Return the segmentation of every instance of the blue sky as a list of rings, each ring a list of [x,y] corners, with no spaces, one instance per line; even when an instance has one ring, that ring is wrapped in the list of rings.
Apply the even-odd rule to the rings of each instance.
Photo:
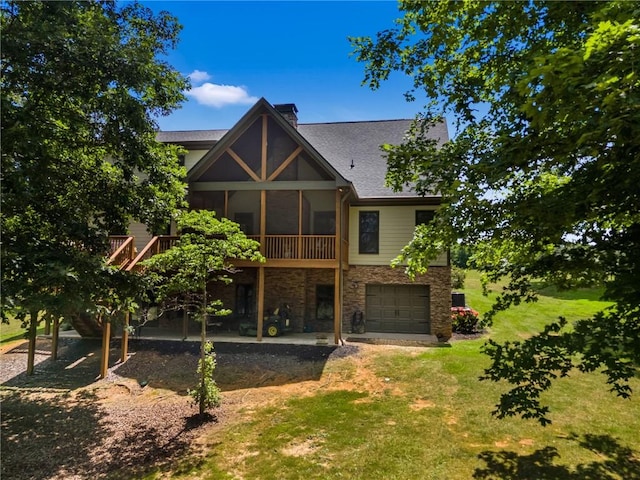
[[[410,86],[409,79],[399,74],[393,75],[377,92],[361,85],[364,75],[364,65],[355,60],[347,36],[374,36],[379,31],[393,26],[393,22],[400,14],[395,1],[321,1],[317,2],[301,1],[278,2],[274,1],[141,1],[155,11],[166,10],[176,16],[183,27],[177,49],[172,52],[167,60],[182,73],[191,77],[193,87],[183,107],[171,115],[158,119],[161,130],[228,129],[262,96],[272,104],[295,103],[299,110],[299,122],[303,123],[412,118],[421,110],[422,102],[406,103],[403,94]]]

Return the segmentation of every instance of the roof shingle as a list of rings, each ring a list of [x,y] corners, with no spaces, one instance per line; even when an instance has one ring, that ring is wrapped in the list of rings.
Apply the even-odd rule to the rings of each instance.
[[[400,192],[394,192],[384,184],[387,167],[386,160],[381,149],[382,144],[401,144],[413,120],[408,119],[391,120],[298,124],[298,131],[318,152],[332,166],[346,179],[352,183],[359,198],[364,199],[402,197],[409,198],[419,196],[409,188]],[[185,145],[192,143],[209,143],[214,144],[226,134],[229,130],[196,130],[194,131],[159,131],[157,138],[161,142]],[[430,129],[429,136],[442,143],[448,140],[447,124],[443,122]]]

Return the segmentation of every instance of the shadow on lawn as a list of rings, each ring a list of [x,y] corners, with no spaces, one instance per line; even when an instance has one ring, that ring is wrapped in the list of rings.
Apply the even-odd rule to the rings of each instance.
[[[511,451],[487,451],[479,454],[479,459],[486,463],[486,467],[476,469],[472,478],[481,479],[495,479],[506,480],[529,479],[564,480],[602,480],[615,479],[636,480],[640,479],[640,452],[620,444],[616,439],[607,435],[586,435],[581,437],[574,435],[569,439],[577,442],[580,446],[593,452],[604,460],[584,464],[580,464],[573,468],[553,463],[561,457],[555,447],[546,447],[536,451],[529,455],[524,455]]]
[[[603,288],[576,288],[568,290],[561,290],[555,287],[542,282],[536,282],[532,282],[532,286],[536,293],[542,296],[550,297],[563,300],[579,300],[602,301],[602,296],[604,292]]]

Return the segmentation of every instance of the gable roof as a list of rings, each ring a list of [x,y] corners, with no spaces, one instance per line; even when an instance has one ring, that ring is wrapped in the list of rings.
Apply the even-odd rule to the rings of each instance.
[[[272,106],[262,97],[236,124],[233,128],[226,132],[223,136],[192,168],[188,173],[187,180],[192,180],[197,178],[210,167],[224,150],[233,144],[238,137],[263,113],[268,113],[284,131],[306,150],[308,154],[332,176],[336,179],[336,185],[341,186],[347,186],[349,183],[326,159],[322,157],[308,141]]]
[[[189,172],[188,179],[196,178],[210,166],[220,152],[227,148],[259,115],[265,111],[272,115],[275,121],[302,146],[342,184],[352,184],[358,199],[367,200],[403,198],[408,200],[422,198],[409,188],[396,192],[384,185],[387,168],[386,158],[381,149],[382,143],[401,144],[413,120],[409,119],[345,122],[300,124],[295,128],[262,97],[230,130],[213,130],[158,132],[158,140],[169,143],[178,143],[188,148],[193,145],[209,143],[212,147]],[[431,138],[437,139],[440,145],[448,140],[447,124],[443,122],[431,128],[428,133]],[[431,198],[440,198],[435,193]]]

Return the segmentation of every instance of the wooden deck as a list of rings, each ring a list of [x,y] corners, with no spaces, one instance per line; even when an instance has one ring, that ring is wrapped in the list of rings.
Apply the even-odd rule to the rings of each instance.
[[[336,235],[266,235],[262,243],[261,252],[268,261],[287,261],[288,264],[293,265],[295,261],[320,261],[319,265],[337,261],[336,242]],[[156,254],[164,252],[176,244],[179,240],[180,236],[155,236],[149,242],[126,267],[127,271],[136,270],[141,262]],[[345,261],[348,244],[343,240],[342,253]],[[249,238],[260,242],[261,236],[247,236]]]

